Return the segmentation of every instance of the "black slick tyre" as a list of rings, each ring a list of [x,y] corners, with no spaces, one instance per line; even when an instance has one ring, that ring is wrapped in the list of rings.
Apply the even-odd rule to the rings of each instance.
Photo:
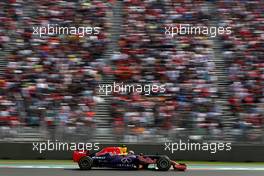
[[[163,156],[159,158],[157,162],[157,166],[160,171],[168,171],[169,170],[171,166],[171,162],[169,158],[167,157]]]
[[[88,156],[81,158],[79,162],[78,163],[79,166],[81,170],[90,170],[92,168],[93,162],[92,158]]]

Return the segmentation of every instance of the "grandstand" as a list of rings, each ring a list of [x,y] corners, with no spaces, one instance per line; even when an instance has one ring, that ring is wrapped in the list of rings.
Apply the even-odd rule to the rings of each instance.
[[[160,142],[176,139],[209,140],[223,140],[237,142],[263,142],[264,88],[263,32],[263,14],[264,4],[261,0],[245,1],[178,1],[170,0],[162,1],[116,0],[74,1],[60,0],[36,2],[32,0],[22,1],[5,0],[0,2],[0,17],[2,25],[0,27],[0,131],[1,141],[32,141],[48,139],[68,141],[127,142]],[[164,35],[164,27],[169,24],[178,24],[180,23],[209,26],[232,26],[232,34],[214,37],[206,36],[177,36],[171,39]],[[46,36],[42,38],[32,35],[32,25],[55,24],[63,26],[98,26],[102,28],[102,33],[96,37],[62,36]],[[166,93],[153,93],[148,96],[136,93],[113,93],[107,96],[98,91],[100,84],[113,84],[114,81],[129,84],[166,84]]]

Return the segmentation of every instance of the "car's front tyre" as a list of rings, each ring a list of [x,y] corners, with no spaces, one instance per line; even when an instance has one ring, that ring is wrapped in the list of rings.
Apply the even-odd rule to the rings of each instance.
[[[79,162],[78,163],[79,166],[81,170],[90,170],[92,167],[93,163],[93,159],[91,157],[87,156],[82,158],[81,158]]]
[[[169,158],[164,156],[165,157],[160,157],[157,162],[157,166],[160,171],[168,171],[169,170],[171,166],[171,162]]]

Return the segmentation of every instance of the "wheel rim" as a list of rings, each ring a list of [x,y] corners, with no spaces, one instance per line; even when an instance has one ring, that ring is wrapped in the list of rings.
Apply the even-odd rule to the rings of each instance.
[[[168,162],[164,160],[163,159],[160,163],[160,165],[163,169],[164,168],[168,167]]]
[[[87,160],[83,160],[81,163],[82,166],[84,167],[88,167],[89,166],[89,162]]]

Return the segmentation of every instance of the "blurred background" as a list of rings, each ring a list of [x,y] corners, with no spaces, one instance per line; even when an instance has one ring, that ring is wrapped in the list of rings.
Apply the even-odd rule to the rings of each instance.
[[[21,142],[51,140],[111,143],[115,142],[138,143],[155,143],[178,140],[217,141],[230,141],[234,143],[264,143],[264,63],[263,46],[264,32],[263,17],[264,1],[260,0],[220,0],[216,1],[190,0],[63,0],[1,0],[0,7],[0,141],[20,141]],[[232,27],[232,34],[214,37],[182,35],[169,38],[164,34],[166,25],[179,23],[197,25]],[[116,93],[106,96],[98,91],[100,84],[111,84],[115,82],[130,84],[166,84],[166,93],[154,93],[148,96],[137,93]],[[76,35],[52,35],[40,37],[33,34],[33,26],[56,24],[60,26],[84,26],[101,27],[100,35],[80,37]]]

